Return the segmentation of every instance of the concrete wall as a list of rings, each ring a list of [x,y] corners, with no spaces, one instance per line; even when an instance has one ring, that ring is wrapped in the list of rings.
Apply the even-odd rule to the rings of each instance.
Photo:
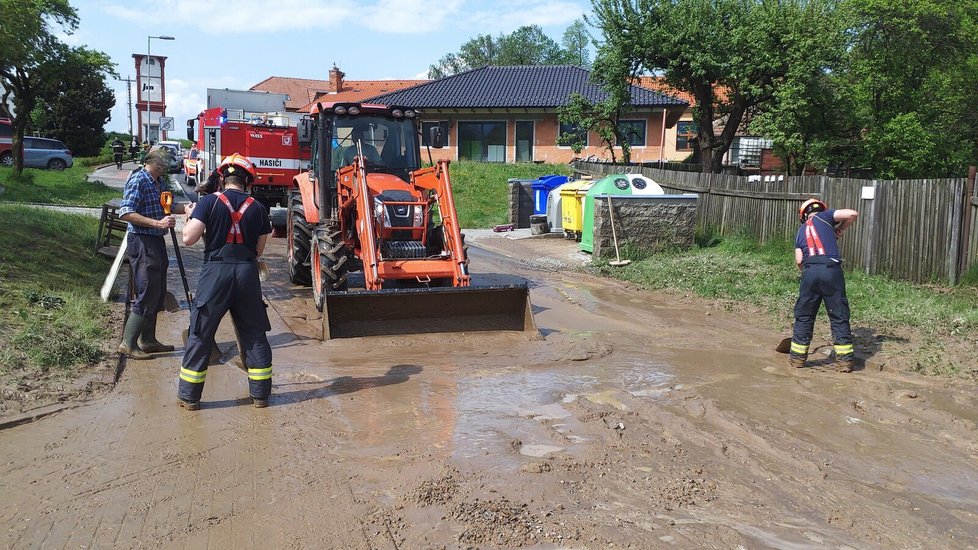
[[[677,195],[653,196],[612,196],[615,228],[620,249],[625,246],[650,254],[673,248],[686,249],[693,247],[696,222],[696,196]],[[595,203],[594,238],[593,256],[597,258],[614,259],[615,253],[611,224],[608,216],[607,199],[601,196]]]
[[[518,228],[530,228],[530,217],[533,213],[534,207],[534,203],[531,185],[533,180],[528,180],[510,179],[508,183],[509,187],[509,206],[508,223],[514,224]]]

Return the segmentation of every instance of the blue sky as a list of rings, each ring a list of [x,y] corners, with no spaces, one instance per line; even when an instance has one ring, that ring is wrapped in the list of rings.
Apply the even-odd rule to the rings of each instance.
[[[247,89],[270,76],[325,79],[334,61],[350,80],[426,78],[428,66],[475,35],[508,33],[523,25],[537,24],[558,44],[566,27],[591,10],[590,0],[446,0],[435,2],[416,0],[227,0],[157,0],[151,1],[73,0],[81,20],[78,30],[62,39],[73,46],[83,45],[108,53],[122,78],[136,76],[132,53],[145,53],[149,34],[175,36],[176,41],[151,40],[151,54],[166,56],[166,87],[167,115],[175,117],[178,130],[206,106],[206,88]],[[129,131],[125,82],[112,82],[117,101],[106,130]]]

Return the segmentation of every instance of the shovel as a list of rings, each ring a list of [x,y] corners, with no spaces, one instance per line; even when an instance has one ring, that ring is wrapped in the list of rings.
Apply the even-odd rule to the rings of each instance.
[[[189,285],[177,238],[175,232],[175,228],[170,227],[170,232],[171,238],[181,277],[188,305],[189,308],[192,303],[192,296],[189,289]],[[166,215],[170,215],[173,200],[172,193],[168,191],[161,192],[161,204]],[[216,362],[221,358],[222,353],[215,343],[210,354],[210,363]],[[182,341],[185,347],[189,336],[189,327],[182,330]],[[168,293],[170,298],[175,303],[176,301],[172,294]],[[168,307],[166,311],[171,311]],[[179,307],[175,309],[178,311]]]
[[[128,240],[127,235],[124,235],[115,258],[107,276],[100,291],[100,296],[103,301],[108,301],[113,286],[126,254],[127,242]]]
[[[777,352],[786,354],[790,352],[792,338],[788,337],[781,340],[780,344],[776,348]]]
[[[609,218],[611,225],[616,255],[616,260],[609,262],[609,265],[616,267],[624,266],[630,264],[632,260],[621,260],[615,225],[611,195],[606,195],[609,213]]]

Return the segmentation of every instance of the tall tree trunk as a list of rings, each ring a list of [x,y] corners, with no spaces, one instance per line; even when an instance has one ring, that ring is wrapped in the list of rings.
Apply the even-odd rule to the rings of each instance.
[[[24,135],[26,131],[28,116],[22,115],[18,108],[18,115],[13,121],[12,151],[14,164],[14,175],[19,176],[22,174],[24,166],[24,149],[23,145],[24,139]]]

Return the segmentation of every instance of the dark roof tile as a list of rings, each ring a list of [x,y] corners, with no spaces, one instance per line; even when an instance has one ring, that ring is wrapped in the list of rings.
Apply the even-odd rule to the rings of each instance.
[[[421,109],[454,108],[555,108],[565,105],[572,92],[579,93],[592,102],[599,102],[607,96],[600,86],[590,81],[590,72],[580,67],[563,65],[559,66],[486,66],[390,93],[372,97],[368,100],[373,103],[410,106]],[[659,106],[684,106],[687,102],[638,86],[631,86],[632,105],[636,107]]]

